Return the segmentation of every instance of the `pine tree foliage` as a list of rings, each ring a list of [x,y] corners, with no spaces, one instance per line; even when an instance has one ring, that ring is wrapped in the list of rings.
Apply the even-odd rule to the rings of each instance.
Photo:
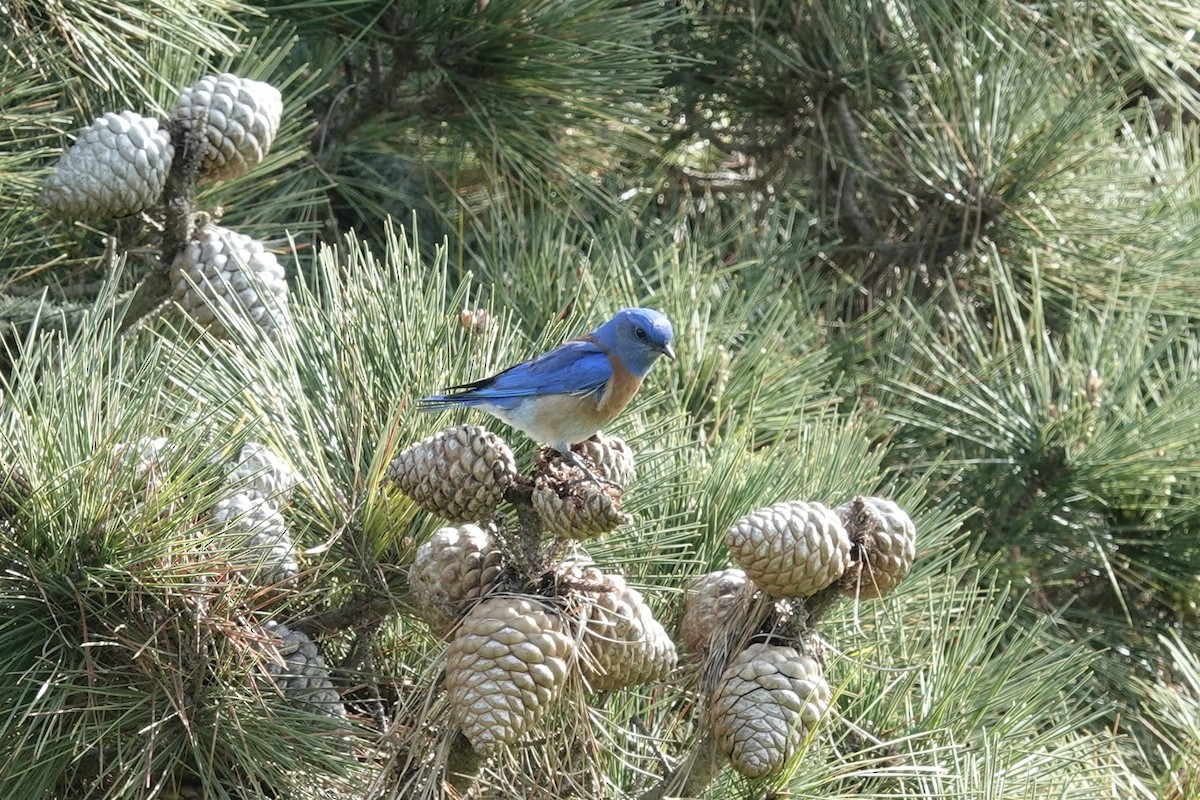
[[[1080,635],[1152,663],[1157,645],[1145,639],[1145,620],[1191,614],[1197,551],[1192,540],[1195,475],[1194,336],[1182,325],[1146,312],[1079,309],[1066,332],[1051,332],[1044,306],[1023,307],[999,258],[994,263],[995,306],[1002,310],[983,330],[966,326],[957,341],[933,341],[923,327],[913,331],[912,375],[892,390],[903,399],[890,412],[914,434],[913,451],[941,453],[938,466],[964,506],[986,510],[977,523],[990,545],[1009,552],[1012,578],[1032,581],[1037,603],[1047,610],[1071,605],[1063,614],[1078,621]],[[972,314],[960,300],[951,313]],[[930,465],[911,463],[921,473]]]
[[[1143,684],[1148,700],[1144,722],[1161,737],[1154,747],[1155,759],[1164,765],[1156,796],[1163,798],[1185,798],[1196,793],[1200,776],[1197,770],[1200,732],[1197,728],[1197,704],[1200,700],[1200,663],[1194,649],[1190,648],[1179,635],[1172,635],[1163,639],[1164,649],[1169,656],[1174,680],[1165,684],[1147,681]]]
[[[237,544],[205,523],[239,434],[197,411],[185,387],[173,392],[176,364],[162,345],[121,342],[112,320],[97,315],[69,342],[34,345],[20,361],[27,372],[6,383],[3,582],[4,759],[0,788],[8,797],[157,796],[195,782],[212,787],[212,797],[234,797],[229,787],[278,785],[311,770],[321,784],[355,769],[337,743],[344,726],[289,710],[262,676],[265,634],[252,617],[270,610],[228,558]],[[295,755],[286,740],[300,718],[314,733],[314,742]],[[146,462],[139,453],[147,435],[166,435],[170,447]]]
[[[1006,3],[839,4],[835,7],[762,1],[734,13],[729,4],[698,3],[677,29],[682,49],[702,56],[675,72],[684,121],[678,139],[703,154],[703,162],[682,165],[682,178],[710,189],[780,197],[813,211],[823,241],[840,240],[830,259],[878,295],[929,290],[947,282],[972,286],[977,258],[994,246],[1007,250],[1030,240],[1066,250],[1074,264],[1061,275],[1068,291],[1101,298],[1111,287],[1111,269],[1126,271],[1143,261],[1131,243],[1147,222],[1137,210],[1162,191],[1124,168],[1118,175],[1110,164],[1146,152],[1141,136],[1113,137],[1123,124],[1123,109],[1150,95],[1157,110],[1169,96],[1188,109],[1196,103],[1186,64],[1172,56],[1164,70],[1162,55],[1192,49],[1193,14],[1165,4],[1099,3],[1047,28],[1046,12]],[[1101,257],[1093,247],[1098,230],[1107,246]],[[1099,195],[1123,209],[1095,208]]]
[[[707,2],[152,0],[113,4],[0,2],[0,323],[0,795],[25,798],[322,797],[668,797],[684,788],[700,796],[1187,797],[1197,790],[1195,620],[1198,597],[1196,414],[1197,49],[1195,8],[1157,0],[1038,6],[1000,2]],[[708,678],[695,657],[648,686],[592,694],[576,679],[533,732],[485,761],[472,756],[447,718],[445,643],[419,620],[407,573],[418,549],[443,522],[385,484],[387,464],[401,449],[448,425],[484,422],[511,443],[522,471],[534,464],[537,443],[475,412],[418,413],[415,399],[542,352],[632,304],[661,308],[674,322],[679,360],[657,366],[632,406],[607,430],[631,444],[638,471],[623,500],[633,522],[572,552],[623,575],[671,632],[692,578],[729,565],[724,531],[746,512],[792,498],[837,505],[864,493],[894,497],[917,523],[917,561],[900,589],[882,601],[848,599],[825,609],[818,628],[834,698],[825,722],[782,776],[749,782],[714,760],[703,713]],[[182,87],[224,70],[275,85],[285,101],[281,127],[266,161],[238,180],[200,183],[185,222],[213,221],[259,240],[287,266],[290,323],[272,335],[224,310],[227,336],[216,337],[171,303],[164,268],[177,245],[162,207],[124,220],[56,220],[35,205],[38,189],[75,132],[105,112],[127,109],[164,120]],[[263,583],[266,555],[247,556],[245,529],[213,521],[245,444],[263,443],[303,480],[272,513],[293,545],[298,574]],[[279,670],[299,656],[336,690],[345,718],[293,695]],[[307,638],[304,650],[272,634],[281,626]]]
[[[217,796],[257,796],[314,780],[373,788],[364,796],[437,797],[440,760],[413,757],[450,749],[437,683],[442,649],[412,619],[404,574],[414,546],[436,523],[379,495],[379,473],[388,451],[435,426],[403,400],[422,390],[425,375],[465,376],[518,356],[530,346],[511,324],[480,337],[462,326],[455,311],[466,298],[449,290],[445,257],[422,258],[416,243],[392,234],[390,250],[378,257],[351,241],[322,253],[320,281],[296,294],[294,337],[274,343],[247,327],[240,341],[219,342],[170,327],[131,343],[111,372],[94,370],[95,352],[113,352],[112,335],[94,327],[45,357],[22,359],[21,365],[54,362],[65,380],[16,383],[5,440],[29,442],[14,457],[32,492],[12,498],[12,595],[33,613],[16,613],[5,628],[13,672],[41,679],[19,683],[6,708],[25,708],[39,691],[63,713],[9,718],[4,739],[15,758],[46,736],[59,743],[55,761],[10,776],[14,790],[46,793],[59,780],[113,797],[132,797],[177,783],[199,784]],[[865,609],[832,622],[824,634],[836,648],[843,698],[893,698],[890,710],[838,710],[857,726],[869,719],[884,746],[846,727],[840,756],[815,743],[791,781],[827,787],[873,781],[950,795],[983,779],[985,766],[965,753],[982,732],[1028,756],[1029,734],[1056,707],[1056,725],[1037,734],[1046,754],[1023,777],[1035,786],[1089,786],[1107,776],[1078,773],[1060,753],[1110,748],[1081,734],[1091,716],[1071,688],[1087,662],[1048,625],[1022,631],[1024,647],[1003,647],[1015,625],[1001,591],[959,582],[953,533],[962,521],[932,508],[917,515],[924,549],[908,604],[867,615]],[[593,554],[616,568],[634,553],[646,565],[629,573],[667,617],[676,601],[669,590],[681,559],[714,559],[712,545],[734,513],[783,496],[823,497],[832,502],[877,487],[881,467],[850,419],[816,418],[755,456],[740,432],[701,448],[674,411],[685,387],[665,380],[660,394],[638,405],[624,432],[652,466],[634,527]],[[694,674],[594,706],[578,697],[546,729],[568,731],[552,749],[518,748],[487,767],[479,786],[572,788],[602,796],[632,796],[662,780],[662,759],[682,759],[698,730],[681,710],[692,703]],[[196,525],[221,485],[213,462],[246,438],[267,442],[307,478],[290,517],[304,553],[297,590],[265,593],[240,583],[221,561],[222,548]],[[323,633],[322,648],[343,666],[348,692],[358,731],[306,715],[305,728],[327,730],[325,747],[286,756],[300,711],[274,709],[271,691],[255,683],[254,632],[275,618]],[[160,430],[177,444],[152,492],[94,440],[103,433],[123,441]],[[31,620],[80,619],[112,659],[90,664],[90,649],[61,644],[47,663],[44,628]],[[78,714],[118,755],[78,750],[81,739],[53,727]],[[383,773],[365,774],[336,746],[338,730],[367,761],[387,765]],[[778,354],[752,349],[744,368],[760,376],[772,374]],[[163,702],[175,709],[160,727],[165,741],[138,739]],[[91,408],[80,435],[62,438],[64,415]],[[897,683],[884,693],[874,683],[893,673],[861,667],[861,659],[894,665]],[[919,481],[899,495],[909,508],[924,507]],[[180,675],[205,691],[178,697]],[[98,483],[91,477],[98,468],[128,479]],[[946,750],[964,753],[947,773]],[[880,763],[877,747],[901,748]],[[707,500],[679,508],[681,494]],[[742,791],[721,782],[713,792]],[[57,450],[43,446],[58,433]]]

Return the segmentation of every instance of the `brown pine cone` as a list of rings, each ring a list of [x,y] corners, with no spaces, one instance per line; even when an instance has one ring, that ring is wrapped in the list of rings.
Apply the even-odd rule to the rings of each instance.
[[[499,505],[505,492],[517,477],[516,461],[511,450],[503,439],[481,427],[465,425],[445,429],[406,449],[395,458],[388,467],[385,480],[394,484],[423,508],[451,522],[479,522],[489,517]]]
[[[571,539],[584,540],[598,537],[632,520],[631,516],[621,511],[621,488],[610,484],[602,484],[584,475],[579,468],[562,461],[561,456],[556,456],[542,464],[534,476],[534,487],[531,500],[546,532]]]
[[[708,643],[713,632],[741,601],[744,587],[750,582],[745,572],[736,567],[701,575],[688,587],[679,626],[679,640],[685,651],[698,656]]]
[[[597,434],[593,437],[575,446],[571,449],[590,463],[595,474],[601,478],[612,482],[623,488],[635,479],[635,463],[632,451],[623,439]]]
[[[710,706],[711,719],[718,746],[738,772],[750,778],[762,778],[780,773],[795,755],[807,734],[822,721],[831,700],[831,691],[816,660],[789,647],[754,642],[735,657],[723,674]]]
[[[727,531],[725,538],[734,560],[754,582],[767,592],[778,597],[807,597],[830,585],[842,575],[850,563],[850,539],[837,513],[821,504],[795,501],[779,503],[756,511],[742,518]]]
[[[593,690],[611,690],[662,679],[673,670],[677,662],[676,646],[638,592],[626,586],[624,579],[617,575],[602,575],[593,567],[583,570],[590,587],[581,593],[588,599],[580,607],[585,614],[581,665],[583,674]]]
[[[561,695],[576,655],[576,645],[560,614],[535,598],[504,596],[493,596],[477,604],[465,617],[447,651],[445,686],[453,716],[476,751],[485,755],[506,744],[512,744],[541,719],[552,702]]]
[[[853,579],[842,582],[843,592],[849,596],[861,599],[875,599],[883,597],[898,585],[908,574],[915,558],[916,528],[910,517],[893,501],[877,497],[860,497],[836,509],[854,544],[853,552],[854,562],[847,575]]]
[[[475,601],[489,592],[495,585],[503,567],[503,554],[491,536],[494,529],[465,524],[458,527],[444,527],[437,530],[430,539],[419,547],[409,573],[409,582],[414,600],[422,617],[437,635],[446,636]]]

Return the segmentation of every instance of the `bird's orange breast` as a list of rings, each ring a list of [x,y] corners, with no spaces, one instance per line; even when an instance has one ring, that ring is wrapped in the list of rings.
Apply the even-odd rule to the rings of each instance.
[[[612,377],[597,403],[597,416],[606,423],[616,417],[629,403],[640,387],[641,380],[627,369],[619,360],[609,355],[609,360],[612,370]]]

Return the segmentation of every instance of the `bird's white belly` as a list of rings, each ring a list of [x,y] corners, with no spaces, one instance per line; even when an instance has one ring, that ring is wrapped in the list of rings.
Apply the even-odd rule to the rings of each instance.
[[[547,444],[560,451],[568,450],[571,445],[584,441],[599,431],[608,420],[600,419],[595,409],[596,403],[588,396],[550,395],[524,400],[511,409],[498,408],[489,404],[479,406],[484,410],[521,431],[537,442]]]

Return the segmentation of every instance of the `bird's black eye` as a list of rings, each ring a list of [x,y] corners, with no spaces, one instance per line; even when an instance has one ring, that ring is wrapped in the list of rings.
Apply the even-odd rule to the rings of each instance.
[[[640,339],[644,340],[647,336],[646,332],[644,328],[639,327],[635,329],[635,336]]]

